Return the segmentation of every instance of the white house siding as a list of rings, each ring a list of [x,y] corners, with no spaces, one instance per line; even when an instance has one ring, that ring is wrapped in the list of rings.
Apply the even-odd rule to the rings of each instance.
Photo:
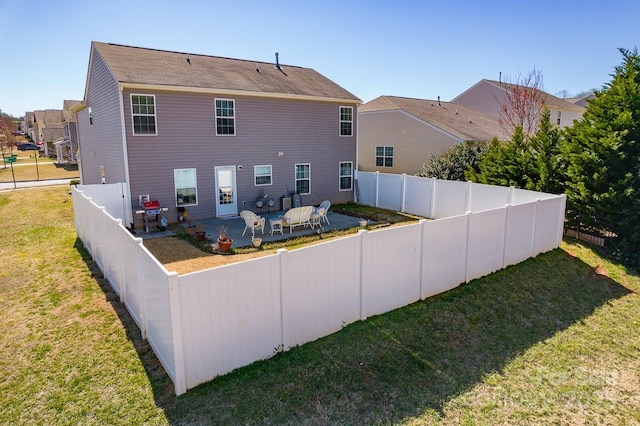
[[[405,173],[413,175],[420,171],[423,165],[429,158],[430,154],[439,155],[459,142],[456,138],[402,111],[373,111],[359,114],[359,145],[358,149],[359,169],[363,171],[378,171],[388,173]],[[375,146],[394,146],[393,167],[377,167],[375,160]]]
[[[357,110],[354,105],[354,135],[350,137],[339,137],[339,111],[340,103],[302,101],[193,93],[134,91],[125,90],[123,95],[132,199],[135,204],[139,194],[149,194],[169,209],[167,216],[171,221],[177,218],[173,171],[182,168],[196,168],[198,205],[187,208],[195,218],[215,217],[215,193],[214,166],[236,166],[238,209],[254,209],[257,197],[263,191],[278,202],[279,197],[295,189],[294,164],[311,163],[311,194],[302,196],[303,205],[318,204],[328,198],[334,203],[353,201],[353,191],[339,191],[339,163],[345,161],[355,162],[356,138],[355,131]],[[130,93],[156,95],[157,136],[133,136],[131,128]],[[216,98],[235,99],[236,136],[215,136],[215,102]],[[254,186],[254,165],[273,165],[272,186]]]
[[[81,166],[82,174],[81,178],[83,184],[102,184],[100,166],[104,166],[106,183],[125,182],[124,155],[123,150],[120,114],[119,93],[118,85],[107,67],[98,54],[94,54],[92,64],[91,62],[90,79],[88,83],[89,90],[86,95],[86,107],[77,113],[77,123],[80,148],[83,153]],[[89,107],[91,108],[93,119],[93,124],[89,125]]]

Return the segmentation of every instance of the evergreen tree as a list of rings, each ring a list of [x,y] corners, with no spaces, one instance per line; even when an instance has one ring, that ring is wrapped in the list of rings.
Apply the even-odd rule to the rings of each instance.
[[[508,186],[530,189],[531,173],[532,166],[530,149],[527,144],[522,126],[516,126],[510,142],[505,143],[501,143],[494,139],[487,152],[479,163],[477,172],[471,172],[467,174],[467,178],[475,182],[493,185]]]
[[[423,166],[422,170],[416,176],[428,177],[449,180],[465,181],[465,173],[469,170],[477,170],[478,164],[488,147],[486,143],[471,144],[464,142],[457,145],[449,149],[441,155],[437,156],[432,154],[429,159]]]
[[[636,266],[640,265],[638,254],[640,238],[640,58],[636,47],[633,51],[620,49],[624,61],[615,68],[612,81],[596,92],[596,97],[591,101],[582,118],[567,130],[566,141],[561,148],[568,164],[567,173],[568,218],[578,214],[581,223],[598,230],[611,232],[617,237],[614,241],[623,257],[634,262]]]
[[[467,174],[470,180],[481,183],[505,186],[513,186],[519,188],[552,193],[562,193],[564,177],[559,145],[561,135],[559,129],[551,124],[549,111],[545,110],[541,116],[537,131],[530,138],[525,134],[521,126],[516,126],[510,141],[506,143],[493,142],[487,153],[479,164],[479,172]]]

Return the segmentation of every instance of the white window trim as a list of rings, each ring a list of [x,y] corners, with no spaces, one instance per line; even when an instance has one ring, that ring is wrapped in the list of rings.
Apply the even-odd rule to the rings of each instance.
[[[383,154],[382,156],[377,155],[377,153],[374,153],[374,161],[375,167],[380,167],[391,168],[395,166],[386,166],[385,163],[386,163],[384,160],[387,158],[391,158],[393,161],[395,158],[395,148],[396,147],[388,145],[390,146],[375,146],[376,152],[378,147],[382,147],[383,149]],[[393,155],[391,156],[387,156],[386,153],[386,149],[389,148],[393,148]],[[377,159],[378,157],[382,157],[384,163],[380,166],[377,165]]]
[[[339,186],[339,191],[352,191],[353,189],[353,180],[354,176],[353,169],[353,162],[351,161],[341,161],[343,162],[339,162],[339,182],[338,180]],[[341,174],[342,170],[341,165],[347,163],[351,165],[351,169],[350,167],[351,172],[349,176],[351,184],[349,188],[345,189],[341,188],[341,180],[343,177],[347,177],[346,175],[344,176]]]
[[[340,106],[338,111],[339,119],[338,133],[340,137],[353,137],[354,131],[354,107],[352,106]],[[342,122],[347,122],[351,123],[351,134],[347,135],[345,135],[341,134],[342,126]],[[342,120],[342,116],[341,112],[342,108],[349,108],[351,111],[351,119],[350,121]]]
[[[235,99],[223,98],[214,98],[215,131],[216,136],[227,137],[232,137],[236,136],[237,132],[236,125],[236,108]],[[218,126],[217,122],[218,118],[231,118],[229,117],[223,117],[225,116],[218,117],[217,112],[217,101],[229,101],[233,103],[233,134],[218,134]]]
[[[271,165],[266,164],[264,165],[255,165],[254,168],[254,186],[268,186],[273,185],[273,166]],[[270,183],[266,184],[260,184],[256,183],[256,178],[258,177],[256,171],[258,167],[269,167],[270,169],[270,174],[269,172],[270,179]],[[263,176],[267,176],[265,175],[260,175]]]
[[[197,168],[185,168],[183,169],[174,169],[174,195],[176,206],[179,207],[195,206],[198,205],[198,201],[199,197],[198,198],[197,175]],[[195,180],[194,184],[196,203],[187,203],[179,204],[177,198],[178,189],[187,188],[185,187],[178,187],[176,180],[176,171],[189,170],[193,171]]]
[[[158,132],[158,126],[157,107],[156,96],[152,94],[136,93],[131,93],[130,96],[130,106],[129,104],[131,115],[131,130],[133,135],[138,136],[157,136]],[[139,96],[152,97],[154,104],[154,114],[134,114],[133,101],[133,96]],[[134,120],[135,115],[142,116],[153,116],[155,119],[155,133],[136,133],[135,129]]]
[[[294,188],[297,193],[297,182],[303,180],[308,180],[309,184],[309,192],[305,193],[300,193],[300,195],[307,195],[311,194],[311,167],[310,163],[296,163],[294,166]],[[297,167],[299,166],[308,166],[309,172],[309,176],[308,178],[300,179],[297,178]]]

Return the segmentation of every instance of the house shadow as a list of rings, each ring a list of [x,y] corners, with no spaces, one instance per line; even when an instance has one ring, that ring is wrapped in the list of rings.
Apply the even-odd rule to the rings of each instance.
[[[394,424],[430,410],[442,414],[445,402],[478,385],[489,374],[500,371],[512,360],[533,346],[550,338],[593,314],[595,310],[611,301],[629,295],[631,291],[563,250],[557,249],[444,293],[391,312],[349,325],[339,332],[228,373],[175,398],[173,386],[153,352],[117,296],[95,266],[96,278],[120,318],[144,365],[153,389],[156,404],[161,407],[172,424],[196,423],[201,424],[279,424]]]
[[[55,167],[58,169],[62,169],[66,171],[77,171],[79,170],[78,165],[77,163],[54,163]]]

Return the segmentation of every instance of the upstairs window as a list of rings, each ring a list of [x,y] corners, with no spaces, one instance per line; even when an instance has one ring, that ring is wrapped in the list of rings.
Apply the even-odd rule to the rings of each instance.
[[[254,172],[255,186],[259,186],[270,185],[272,184],[272,165],[260,165],[258,166],[254,166]]]
[[[93,125],[93,118],[92,107],[88,107],[88,112],[89,124],[92,125]]]
[[[295,183],[296,193],[303,195],[310,194],[310,164],[295,164]]]
[[[156,135],[156,124],[155,101],[155,95],[139,95],[131,94],[131,100],[133,131],[133,135]]]
[[[353,174],[353,162],[341,162],[339,166],[339,174],[340,186],[339,190],[343,191],[352,190]]]
[[[560,125],[561,123],[561,111],[558,111],[557,116],[557,125]]]
[[[353,107],[346,107],[342,106],[340,109],[340,136],[352,136],[353,132]]]
[[[216,135],[235,135],[235,101],[227,99],[216,99],[215,101]]]
[[[390,147],[378,146],[376,149],[376,167],[393,167],[393,162],[394,148]]]

